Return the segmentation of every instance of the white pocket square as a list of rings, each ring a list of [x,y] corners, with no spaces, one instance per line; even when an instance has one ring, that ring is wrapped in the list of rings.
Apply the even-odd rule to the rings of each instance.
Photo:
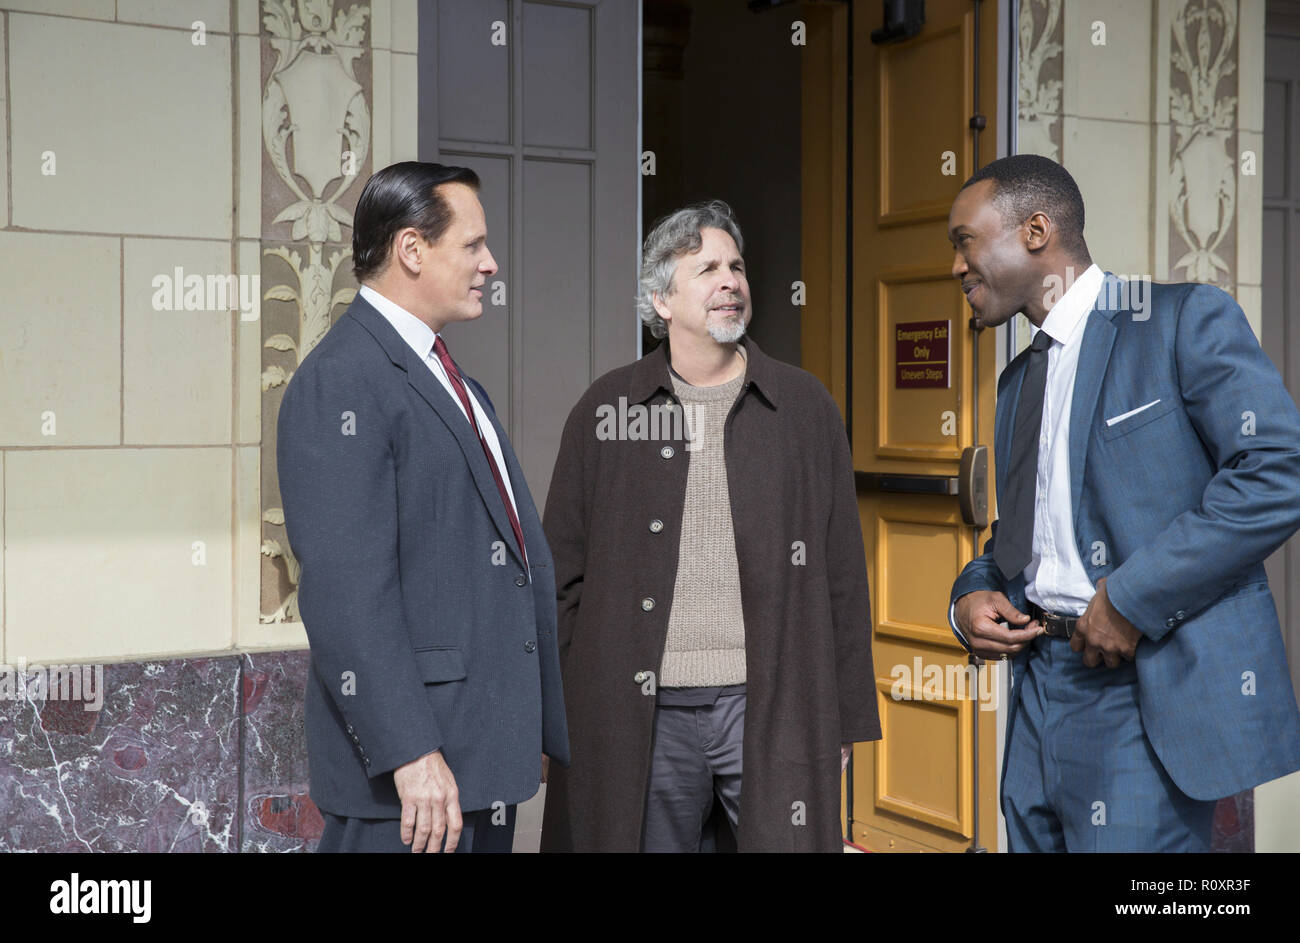
[[[1109,427],[1129,418],[1161,402],[1162,400],[1158,399],[1142,406],[1106,420],[1106,425]]]

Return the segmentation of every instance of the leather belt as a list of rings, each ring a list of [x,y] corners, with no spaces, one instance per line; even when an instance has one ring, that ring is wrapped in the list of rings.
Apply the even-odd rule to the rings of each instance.
[[[1033,619],[1041,622],[1045,627],[1047,636],[1069,639],[1073,633],[1079,617],[1061,615],[1045,611],[1039,605],[1029,602],[1029,613]]]

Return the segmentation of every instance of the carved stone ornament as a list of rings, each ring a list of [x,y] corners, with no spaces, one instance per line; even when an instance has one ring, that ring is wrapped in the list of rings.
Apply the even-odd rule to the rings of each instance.
[[[1019,60],[1017,149],[1019,153],[1033,153],[1060,161],[1060,122],[1062,83],[1062,45],[1061,0],[1025,0],[1019,8]],[[1041,19],[1042,29],[1034,28]]]
[[[1237,96],[1228,94],[1227,78],[1235,72],[1236,6],[1231,0],[1178,0],[1172,22],[1170,121],[1174,134],[1170,184],[1172,224],[1186,251],[1171,267],[1184,270],[1187,280],[1224,285],[1231,280],[1233,268],[1219,253],[1220,245],[1233,228],[1236,188],[1236,165],[1232,144],[1235,138]]]
[[[265,397],[288,383],[296,367],[330,328],[332,310],[353,300],[355,288],[333,289],[337,273],[351,254],[343,228],[353,226],[352,213],[338,202],[359,177],[370,147],[371,123],[365,91],[354,73],[354,62],[365,53],[367,5],[357,4],[335,13],[333,0],[262,0],[264,36],[276,58],[263,90],[262,131],[269,162],[294,198],[271,222],[292,224],[290,241],[306,245],[306,255],[284,244],[265,247],[262,254],[283,260],[291,272],[291,280],[271,286],[263,299],[294,303],[297,309],[296,330],[281,330],[265,338],[261,388],[267,415],[279,402]],[[291,588],[273,612],[258,615],[262,624],[297,620],[297,587],[301,567],[283,537],[284,514],[281,507],[264,507],[261,554],[272,560],[281,559]],[[274,440],[263,433],[263,465],[274,461]]]

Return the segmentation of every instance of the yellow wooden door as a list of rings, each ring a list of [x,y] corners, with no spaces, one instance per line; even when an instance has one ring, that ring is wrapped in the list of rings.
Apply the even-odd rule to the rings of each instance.
[[[884,738],[855,752],[852,774],[852,840],[872,850],[961,851],[971,848],[978,828],[979,846],[996,851],[996,701],[1004,683],[999,666],[972,667],[947,626],[948,599],[954,579],[988,535],[963,520],[957,491],[964,449],[992,442],[995,356],[993,331],[975,332],[969,309],[951,272],[953,253],[946,236],[948,210],[964,179],[996,156],[996,4],[956,0],[929,0],[924,28],[910,39],[876,45],[870,35],[881,26],[879,5],[806,5],[810,51],[804,68],[804,271],[809,291],[803,326],[804,366],[821,377],[849,417],[871,591],[875,677],[861,681],[877,688]],[[977,145],[970,121],[975,113],[986,117]],[[979,47],[979,108],[974,101],[977,40]],[[851,284],[851,315],[845,315],[845,282]],[[845,134],[852,134],[852,160],[845,158]],[[851,95],[846,94],[849,55],[853,66]],[[995,517],[990,487],[988,519]]]

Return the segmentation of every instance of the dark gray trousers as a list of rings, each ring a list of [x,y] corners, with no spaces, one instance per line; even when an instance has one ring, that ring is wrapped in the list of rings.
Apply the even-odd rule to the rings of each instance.
[[[667,706],[662,703],[656,708],[650,773],[642,835],[642,849],[647,852],[699,852],[703,850],[704,826],[712,808],[715,792],[725,811],[733,830],[737,829],[741,787],[745,694],[722,691],[713,703],[699,706]]]

